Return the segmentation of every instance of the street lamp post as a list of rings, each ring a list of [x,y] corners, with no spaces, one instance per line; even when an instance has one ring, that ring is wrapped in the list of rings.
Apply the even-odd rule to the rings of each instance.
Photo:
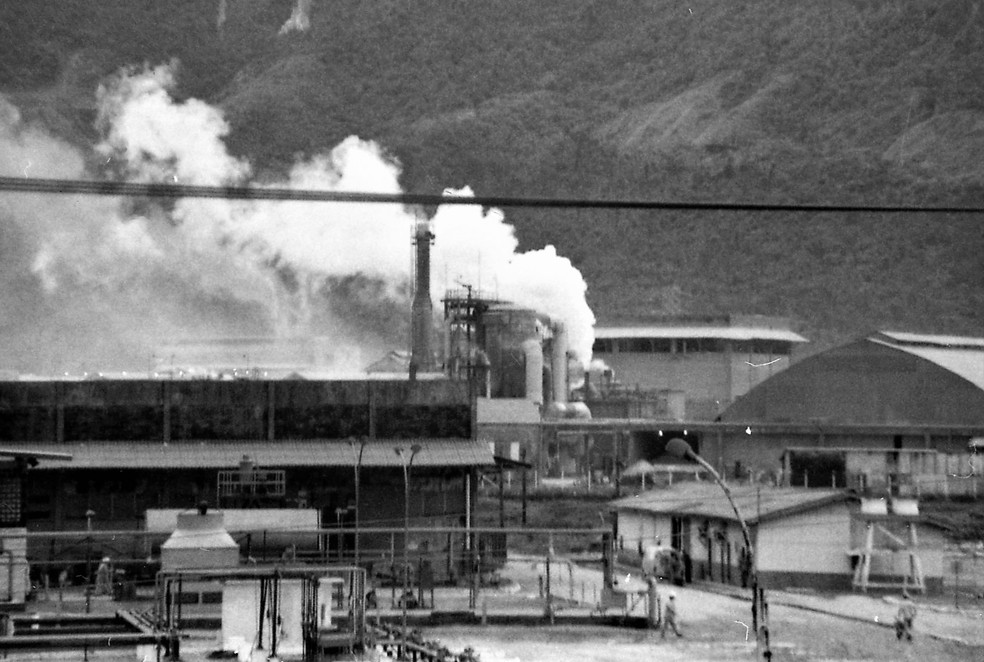
[[[366,439],[362,438],[359,445],[354,471],[355,505],[355,516],[354,520],[355,532],[354,548],[355,566],[359,568],[360,558],[360,480],[362,459],[366,444]],[[355,454],[355,441],[350,438],[347,443]]]
[[[764,651],[760,649],[761,643],[758,623],[760,613],[765,602],[764,593],[760,601],[756,563],[751,538],[747,524],[732,496],[730,489],[720,475],[709,462],[695,452],[685,440],[678,438],[668,440],[666,447],[666,452],[678,458],[688,458],[698,463],[710,474],[722,489],[732,508],[742,531],[750,572],[753,595],[752,606],[752,618],[756,639],[757,656],[772,659],[767,637]]]
[[[92,519],[96,513],[90,509],[85,512],[87,529],[86,546],[86,578],[85,601],[85,613],[90,613],[91,609],[92,581],[91,559],[92,547]]]
[[[395,453],[401,458],[404,480],[404,520],[403,587],[401,598],[402,608],[402,628],[403,648],[401,657],[406,658],[407,630],[407,602],[409,563],[408,553],[409,549],[409,482],[410,472],[416,454],[420,452],[422,448],[419,444],[415,444],[410,447],[409,457],[403,447],[395,447]]]

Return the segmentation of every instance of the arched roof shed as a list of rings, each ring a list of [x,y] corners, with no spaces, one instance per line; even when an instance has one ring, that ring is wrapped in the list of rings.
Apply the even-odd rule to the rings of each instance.
[[[807,358],[766,380],[738,399],[720,417],[721,421],[790,423],[813,422],[820,424],[880,425],[984,426],[984,338],[974,338],[890,332],[880,332],[870,336]]]

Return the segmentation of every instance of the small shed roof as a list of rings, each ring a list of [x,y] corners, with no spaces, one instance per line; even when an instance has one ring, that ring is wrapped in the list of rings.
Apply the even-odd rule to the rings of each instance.
[[[738,521],[733,510],[720,486],[715,483],[702,483],[681,483],[667,489],[657,490],[616,500],[610,503],[611,509],[637,511],[674,515],[703,517]],[[795,488],[775,488],[752,485],[730,487],[733,497],[747,524],[776,519],[852,499],[851,494],[844,490]]]
[[[654,465],[644,459],[640,459],[625,469],[622,473],[622,477],[638,477],[651,474],[655,471]]]
[[[43,464],[34,469],[40,471],[63,469],[196,469],[237,469],[244,455],[248,455],[258,467],[302,467],[355,466],[359,450],[358,444],[353,448],[344,440],[323,440],[277,441],[196,441],[161,443],[102,441],[44,445],[46,450],[71,454],[72,463],[55,465]],[[361,465],[367,467],[401,466],[403,460],[394,452],[396,447],[409,448],[416,443],[422,447],[414,459],[414,467],[494,466],[493,456],[487,442],[464,439],[397,439],[367,442],[363,451]]]

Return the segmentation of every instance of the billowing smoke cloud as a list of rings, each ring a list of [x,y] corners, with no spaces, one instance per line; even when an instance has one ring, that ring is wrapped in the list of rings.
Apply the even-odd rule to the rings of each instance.
[[[434,279],[440,286],[437,291],[458,287],[464,283],[504,300],[534,309],[564,323],[567,329],[570,349],[585,366],[590,358],[594,337],[593,330],[595,319],[585,300],[587,286],[581,274],[568,259],[558,255],[554,246],[517,254],[518,243],[513,227],[505,223],[503,213],[496,208],[485,212],[478,206],[445,205],[439,208],[432,222],[432,230],[436,236],[433,254]],[[474,195],[469,188],[448,191],[444,194],[468,197]]]
[[[0,209],[1,304],[16,315],[2,321],[5,335],[22,339],[0,351],[0,365],[26,370],[147,369],[160,343],[177,338],[229,336],[332,337],[336,370],[358,370],[391,348],[405,345],[407,337],[411,231],[420,213],[395,205],[295,202],[260,202],[190,199],[168,201],[23,195],[5,196]],[[173,65],[123,73],[100,88],[98,125],[104,138],[88,156],[23,123],[9,104],[0,111],[0,170],[6,175],[20,175],[29,162],[31,176],[77,178],[99,174],[137,181],[209,185],[246,184],[342,191],[399,193],[399,164],[374,144],[351,136],[329,152],[295,164],[285,181],[255,182],[249,162],[230,156],[222,140],[230,129],[219,110],[195,99],[178,103],[167,93],[175,78]],[[585,362],[590,355],[593,317],[584,300],[585,284],[578,271],[551,247],[516,255],[516,238],[500,212],[472,206],[442,206],[435,215],[435,279],[463,280],[566,322],[573,351]]]
[[[283,35],[292,32],[304,32],[308,30],[310,26],[310,18],[311,0],[296,0],[296,3],[289,18],[279,30],[279,34]]]

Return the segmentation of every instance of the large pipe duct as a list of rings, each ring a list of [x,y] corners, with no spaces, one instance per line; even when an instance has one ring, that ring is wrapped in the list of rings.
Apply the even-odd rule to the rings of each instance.
[[[434,369],[434,362],[432,342],[433,324],[433,315],[430,288],[430,248],[434,235],[430,230],[429,222],[421,221],[416,224],[414,239],[416,250],[416,274],[414,294],[412,302],[411,329],[411,350],[410,373],[411,379],[420,371],[428,371]]]
[[[521,344],[524,354],[526,363],[525,382],[525,395],[526,399],[536,404],[543,404],[543,375],[544,359],[542,346],[538,339],[532,338],[526,340]]]

